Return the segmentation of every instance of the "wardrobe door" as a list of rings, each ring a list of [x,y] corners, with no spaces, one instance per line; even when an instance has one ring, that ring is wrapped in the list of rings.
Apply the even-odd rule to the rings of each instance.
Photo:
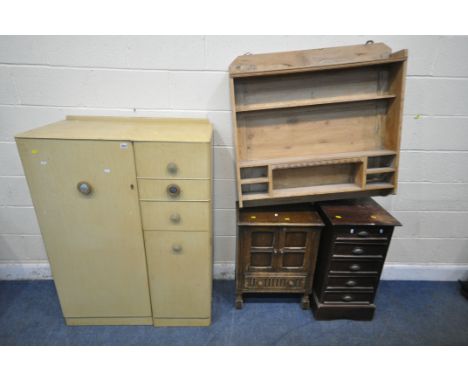
[[[151,317],[151,309],[136,179],[132,142],[42,139],[18,139],[17,143],[25,171],[64,315],[69,323],[76,323],[73,319],[86,318],[120,318],[123,323],[125,319]]]

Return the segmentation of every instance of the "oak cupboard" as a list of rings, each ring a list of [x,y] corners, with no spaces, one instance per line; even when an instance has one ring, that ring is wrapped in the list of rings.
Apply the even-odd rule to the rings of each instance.
[[[236,172],[239,207],[268,204],[282,204],[290,202],[325,200],[395,193],[397,188],[401,128],[407,55],[406,49],[393,53],[389,47],[381,43],[266,54],[243,55],[236,58],[230,66],[230,81],[236,156]]]
[[[296,293],[302,295],[301,305],[305,310],[310,307],[309,295],[311,291],[318,249],[323,222],[318,214],[310,204],[301,205],[287,205],[271,207],[248,207],[237,210],[238,220],[238,233],[236,271],[236,308],[240,310],[243,306],[243,295],[251,293]]]
[[[207,120],[97,117],[69,117],[65,120],[17,135],[16,140],[50,263],[62,310],[67,324],[74,325],[153,324],[157,326],[186,325],[209,325],[211,318],[212,257],[211,181],[212,165],[212,128]]]

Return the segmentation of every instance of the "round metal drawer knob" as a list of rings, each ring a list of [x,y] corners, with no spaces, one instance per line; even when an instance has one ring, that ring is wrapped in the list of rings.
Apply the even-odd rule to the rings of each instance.
[[[92,189],[91,185],[87,182],[82,181],[77,184],[77,188],[79,192],[85,195],[87,195],[91,194],[92,190]]]
[[[352,301],[353,299],[354,298],[350,295],[344,295],[342,298],[343,301],[348,302]]]
[[[181,252],[182,250],[182,246],[179,244],[173,244],[172,246],[172,250],[175,252]]]
[[[178,167],[176,163],[172,162],[168,163],[167,167],[167,171],[172,174],[176,174],[178,170]]]
[[[353,280],[349,280],[346,282],[346,286],[353,287],[357,285],[357,282]]]
[[[352,252],[353,254],[358,255],[362,255],[364,253],[364,249],[359,247],[357,247],[353,249]]]
[[[170,215],[170,220],[174,223],[179,223],[181,219],[180,214],[176,213],[174,213]]]
[[[355,271],[359,271],[361,268],[358,264],[354,264],[350,266],[350,270]]]
[[[175,197],[179,196],[181,191],[179,186],[175,184],[171,184],[167,186],[167,192],[171,197]]]

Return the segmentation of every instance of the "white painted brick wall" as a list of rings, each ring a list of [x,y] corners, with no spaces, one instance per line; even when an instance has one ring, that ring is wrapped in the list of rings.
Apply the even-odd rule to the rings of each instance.
[[[233,264],[235,257],[235,204],[234,155],[227,68],[236,56],[249,52],[256,53],[356,44],[371,40],[385,42],[395,50],[407,48],[410,52],[402,143],[399,195],[376,199],[402,221],[403,227],[397,228],[388,259],[389,263],[418,264],[468,264],[468,64],[468,37],[432,36],[131,36],[123,37],[113,36],[85,37],[0,36],[0,262],[43,262],[47,260],[36,218],[13,138],[14,134],[61,119],[70,114],[181,117],[208,117],[214,126],[214,181],[215,263],[220,266]]]

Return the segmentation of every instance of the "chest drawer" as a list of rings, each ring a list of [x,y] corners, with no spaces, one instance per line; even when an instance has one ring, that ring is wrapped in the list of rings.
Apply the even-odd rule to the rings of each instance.
[[[374,298],[374,293],[370,292],[334,292],[326,291],[324,294],[323,301],[326,303],[348,303],[346,304],[353,303],[363,303],[365,304],[372,303]]]
[[[340,227],[335,229],[335,241],[346,241],[350,240],[352,241],[356,240],[363,241],[371,240],[376,241],[387,241],[391,236],[393,227],[351,226],[350,226],[348,227]]]
[[[190,178],[207,179],[211,178],[211,145],[208,143],[189,143],[155,142],[138,142],[134,144],[135,146],[135,159],[136,163],[137,177],[158,178],[166,178],[170,179],[177,178]]]
[[[358,242],[356,243],[335,243],[333,250],[333,257],[342,257],[353,256],[370,257],[381,258],[383,259],[386,254],[387,250],[387,244],[371,244]]]
[[[211,194],[211,184],[209,180],[193,180],[171,179],[155,180],[157,179],[138,179],[138,187],[140,200],[171,201],[209,201]]]
[[[141,211],[144,230],[161,230],[194,231],[209,231],[211,223],[211,210],[209,202],[149,202],[141,201]]]
[[[379,273],[382,266],[382,261],[365,261],[358,259],[354,258],[354,259],[345,260],[337,259],[332,259],[330,267],[330,274],[337,273],[349,272],[354,273]]]
[[[326,287],[327,290],[333,289],[344,288],[348,289],[349,288],[360,288],[373,289],[377,286],[378,280],[377,276],[370,277],[354,276],[330,276],[327,278]]]

